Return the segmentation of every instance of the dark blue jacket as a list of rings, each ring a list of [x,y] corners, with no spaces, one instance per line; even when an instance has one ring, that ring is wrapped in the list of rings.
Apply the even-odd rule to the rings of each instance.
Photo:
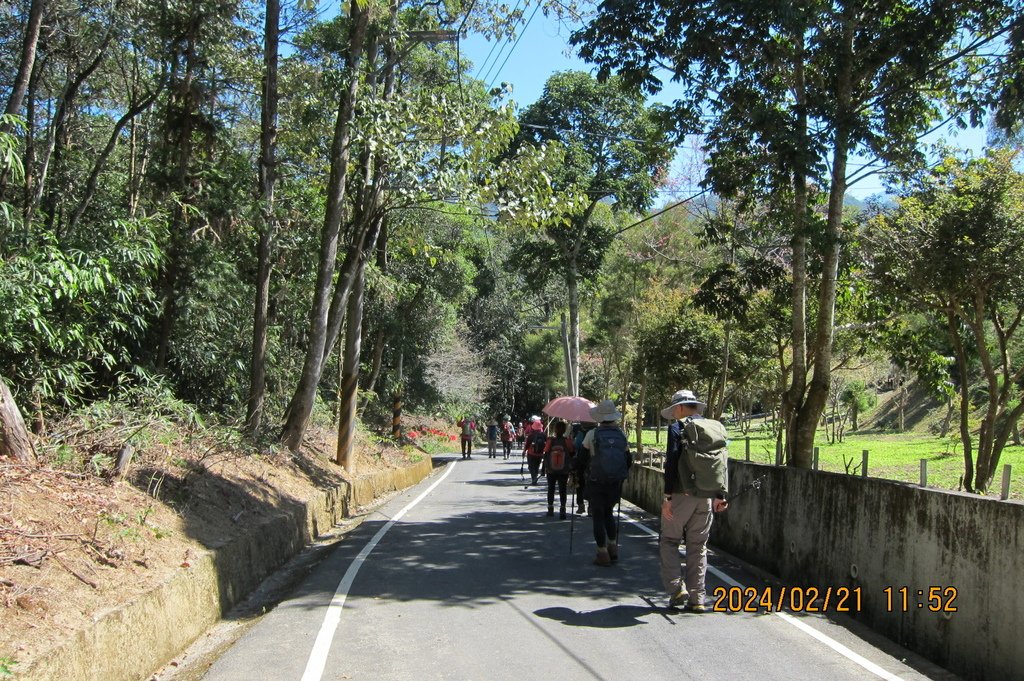
[[[681,424],[680,420],[676,420],[668,427],[667,444],[664,472],[664,494],[671,494],[684,491],[679,478],[679,458],[682,452],[681,441]],[[724,494],[715,494],[695,493],[695,496],[713,496],[724,499]],[[704,418],[698,414],[688,418],[696,419]]]

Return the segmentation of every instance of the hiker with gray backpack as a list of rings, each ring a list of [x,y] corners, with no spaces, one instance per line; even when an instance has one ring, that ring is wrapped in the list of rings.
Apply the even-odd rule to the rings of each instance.
[[[672,420],[667,439],[667,450],[664,471],[664,498],[661,510],[662,519],[659,546],[660,576],[669,598],[669,607],[684,607],[688,612],[701,613],[708,611],[705,602],[705,579],[707,567],[707,543],[713,519],[713,512],[724,512],[728,506],[727,441],[725,426],[719,421],[702,417],[703,404],[691,390],[680,390],[673,395],[671,404],[661,411],[663,418]],[[682,575],[679,548],[685,536],[686,547],[686,572]]]
[[[593,520],[594,536],[597,547],[594,565],[609,566],[618,560],[617,528],[614,511],[621,498],[622,486],[632,462],[626,436],[616,422],[622,417],[611,400],[605,400],[590,410],[590,414],[597,427],[587,432],[578,455],[580,468],[585,471],[585,489]]]

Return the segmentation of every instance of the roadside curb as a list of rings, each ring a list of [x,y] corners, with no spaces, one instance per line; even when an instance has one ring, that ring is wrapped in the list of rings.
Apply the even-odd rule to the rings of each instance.
[[[92,624],[70,635],[64,642],[40,655],[28,668],[15,670],[15,678],[27,681],[134,681],[147,678],[182,652],[278,568],[349,515],[352,509],[370,504],[376,497],[417,484],[433,471],[432,459],[428,457],[406,468],[388,470],[325,490],[288,512],[284,512],[219,547],[206,550],[166,581],[130,602],[96,615]]]

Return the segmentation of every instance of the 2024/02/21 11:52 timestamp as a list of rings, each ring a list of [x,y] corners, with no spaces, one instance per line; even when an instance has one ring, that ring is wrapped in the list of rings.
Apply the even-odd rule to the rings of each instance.
[[[957,611],[956,601],[958,594],[957,588],[952,586],[931,586],[926,589],[915,589],[905,586],[897,587],[889,586],[882,590],[886,598],[886,611],[891,612],[907,612],[917,609],[933,612],[952,613]]]

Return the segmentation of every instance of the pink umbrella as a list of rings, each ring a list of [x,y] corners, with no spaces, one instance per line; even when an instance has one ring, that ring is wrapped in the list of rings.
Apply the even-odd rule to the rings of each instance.
[[[587,399],[576,396],[562,396],[552,400],[543,408],[543,412],[552,418],[560,418],[572,422],[593,422],[589,410],[597,404]]]

